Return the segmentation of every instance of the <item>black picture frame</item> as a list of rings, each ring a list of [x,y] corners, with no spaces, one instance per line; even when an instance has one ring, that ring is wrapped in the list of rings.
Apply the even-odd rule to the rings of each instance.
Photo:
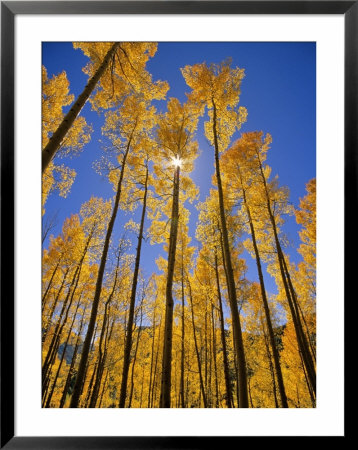
[[[0,447],[7,449],[160,449],[192,449],[237,444],[238,437],[53,437],[26,437],[14,435],[14,294],[14,180],[14,50],[15,16],[19,14],[265,14],[335,14],[344,15],[345,23],[345,218],[344,232],[345,236],[345,298],[349,289],[349,281],[353,279],[354,265],[348,263],[348,254],[352,254],[352,246],[347,241],[347,236],[354,236],[356,232],[352,205],[357,205],[358,107],[358,1],[235,1],[195,1],[20,1],[1,1],[1,307],[1,424],[1,436]],[[344,437],[348,437],[346,425]],[[346,386],[349,375],[346,371]]]

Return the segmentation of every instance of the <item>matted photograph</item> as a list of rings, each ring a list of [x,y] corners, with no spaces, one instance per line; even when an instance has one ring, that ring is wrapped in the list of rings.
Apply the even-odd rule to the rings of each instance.
[[[42,312],[41,333],[42,363],[42,408],[316,408],[316,386],[316,42],[42,42]]]

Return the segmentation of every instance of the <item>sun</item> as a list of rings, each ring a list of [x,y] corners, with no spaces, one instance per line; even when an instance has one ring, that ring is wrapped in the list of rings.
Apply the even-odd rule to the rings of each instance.
[[[182,165],[182,160],[180,158],[176,157],[172,157],[172,164],[176,167],[181,167]]]

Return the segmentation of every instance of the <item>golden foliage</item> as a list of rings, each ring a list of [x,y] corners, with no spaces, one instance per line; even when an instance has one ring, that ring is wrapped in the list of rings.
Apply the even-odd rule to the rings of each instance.
[[[89,407],[92,399],[96,407],[109,408],[118,407],[129,313],[134,277],[134,264],[140,228],[137,208],[147,201],[143,246],[151,253],[159,243],[164,251],[156,259],[157,273],[147,273],[148,266],[139,266],[126,401],[125,406],[133,408],[159,407],[160,402],[168,262],[171,222],[178,224],[172,290],[174,299],[171,401],[171,407],[217,407],[238,406],[238,368],[228,290],[228,270],[223,251],[223,234],[216,177],[206,199],[198,203],[199,191],[192,177],[199,148],[197,137],[200,118],[206,113],[204,128],[205,136],[220,156],[224,211],[238,308],[242,325],[250,408],[272,408],[281,406],[261,287],[249,272],[246,258],[260,254],[265,278],[272,274],[277,284],[277,295],[267,294],[267,301],[289,406],[293,408],[311,408],[316,402],[308,383],[277,258],[277,244],[272,225],[272,216],[277,226],[277,237],[285,250],[284,224],[286,215],[293,213],[288,188],[281,186],[267,163],[272,137],[260,131],[245,132],[233,143],[233,137],[247,119],[247,109],[239,105],[244,69],[232,68],[230,59],[218,64],[196,64],[182,68],[183,76],[191,91],[185,104],[173,97],[166,101],[166,111],[153,100],[164,100],[170,85],[164,81],[153,81],[146,64],[157,52],[157,43],[121,42],[113,58],[90,99],[92,106],[104,119],[102,130],[104,157],[93,164],[120,196],[117,222],[112,224],[117,233],[111,236],[94,329],[79,407]],[[78,213],[67,218],[57,236],[50,236],[42,261],[42,317],[43,404],[49,407],[68,407],[77,373],[81,351],[88,328],[104,241],[115,202],[90,195]],[[299,252],[303,259],[297,264],[291,263],[288,255],[284,255],[296,298],[296,307],[314,358],[316,325],[315,298],[316,185],[314,179],[307,183],[307,193],[295,211],[297,223],[301,225]],[[44,146],[64,116],[64,111],[73,101],[65,71],[49,79],[43,66],[43,119],[42,138]],[[43,208],[49,195],[56,189],[63,198],[69,194],[76,172],[55,159],[43,174],[42,194]],[[78,117],[61,146],[59,157],[76,155],[89,142],[91,130],[84,117]],[[82,50],[89,60],[83,71],[91,78],[113,44],[109,42],[76,42],[74,47]],[[179,182],[179,214],[173,219],[173,187]],[[198,215],[194,240],[193,226],[195,211],[187,205],[195,202]]]

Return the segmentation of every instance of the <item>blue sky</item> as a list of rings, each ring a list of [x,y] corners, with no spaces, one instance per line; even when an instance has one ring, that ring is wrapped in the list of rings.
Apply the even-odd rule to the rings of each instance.
[[[316,175],[316,43],[174,43],[158,43],[158,51],[147,67],[155,79],[167,80],[170,86],[168,97],[175,97],[184,102],[189,89],[181,75],[180,68],[200,62],[219,63],[228,57],[232,57],[232,66],[246,69],[241,88],[240,104],[248,109],[248,119],[239,132],[256,131],[270,132],[273,139],[267,162],[272,168],[272,175],[278,174],[280,183],[290,188],[290,200],[296,207],[305,193],[305,184]],[[56,194],[51,195],[46,204],[46,217],[58,212],[58,226],[51,232],[56,235],[60,232],[64,219],[79,211],[81,205],[93,195],[107,199],[112,197],[114,193],[108,181],[96,174],[92,167],[93,162],[101,156],[100,140],[103,117],[92,111],[88,102],[81,113],[93,127],[92,140],[78,157],[61,161],[77,171],[77,177],[69,195],[65,200]],[[42,61],[50,77],[65,70],[70,83],[70,92],[77,96],[83,89],[88,79],[82,70],[88,60],[80,50],[74,50],[70,42],[60,43],[43,43]],[[211,186],[211,178],[214,171],[214,153],[203,134],[203,119],[199,124],[197,135],[200,151],[192,176],[200,191],[200,202],[205,199]],[[155,258],[162,254],[162,245],[152,246],[144,242],[141,265],[147,275],[156,270]],[[293,261],[300,261],[295,249],[299,246],[298,227],[293,216],[289,217],[283,229],[292,244],[288,251]],[[122,225],[131,217],[121,212],[115,224],[114,240],[121,236]],[[257,280],[256,266],[247,255],[248,275],[249,280]],[[194,236],[197,217],[196,209],[191,207],[190,234]],[[276,293],[276,288],[273,279],[267,274],[265,279],[268,292]]]

